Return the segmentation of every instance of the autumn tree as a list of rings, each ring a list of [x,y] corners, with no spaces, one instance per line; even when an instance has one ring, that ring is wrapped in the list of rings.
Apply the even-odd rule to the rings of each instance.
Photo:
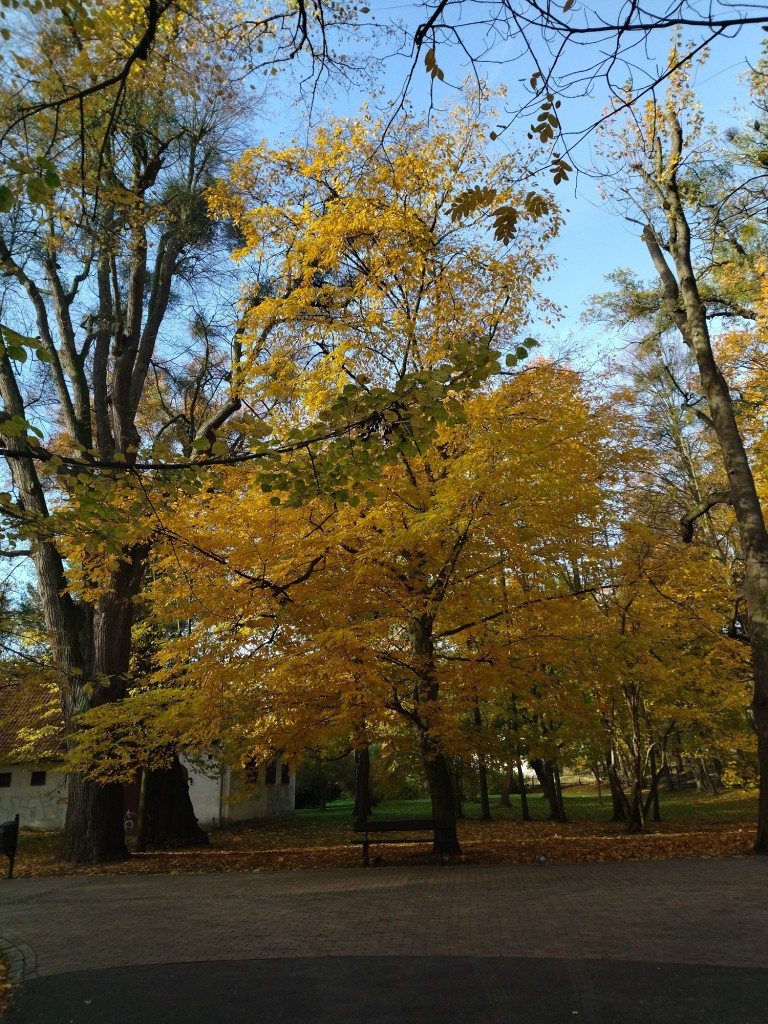
[[[713,225],[720,245],[728,239],[707,214],[696,188],[688,185],[697,179],[696,139],[701,129],[699,112],[684,75],[680,73],[663,101],[649,103],[643,117],[622,141],[627,148],[626,164],[636,186],[628,195],[643,220],[642,238],[657,274],[662,308],[696,360],[700,388],[706,407],[703,411],[720,447],[724,475],[722,487],[708,495],[682,519],[683,540],[690,541],[695,523],[716,504],[731,504],[738,528],[743,562],[744,624],[749,637],[754,679],[753,712],[757,735],[761,778],[759,819],[755,850],[768,853],[768,578],[765,571],[768,541],[760,495],[757,491],[743,419],[722,366],[712,329],[712,314],[702,287],[698,243],[709,237],[698,233]]]
[[[584,629],[589,638],[579,671],[589,679],[585,692],[585,711],[603,731],[612,793],[617,794],[629,832],[644,831],[652,807],[658,815],[658,786],[671,744],[692,754],[706,734],[724,754],[738,720],[744,737],[748,734],[746,711],[748,697],[746,652],[729,638],[723,627],[731,606],[728,571],[709,547],[702,544],[695,558],[683,550],[645,495],[641,495],[641,503],[623,529],[622,539],[611,552],[611,581],[594,595],[593,622]],[[593,726],[586,734],[596,735]]]
[[[519,224],[514,246],[507,251],[451,216],[452,196],[481,168],[512,196],[517,165],[509,158],[492,165],[481,152],[475,123],[461,110],[435,129],[410,119],[382,139],[373,119],[319,129],[311,148],[259,149],[246,155],[212,193],[214,208],[232,218],[243,238],[242,259],[257,259],[260,276],[245,293],[243,396],[257,417],[238,428],[259,436],[294,436],[294,451],[259,467],[254,484],[222,483],[202,496],[189,523],[182,516],[170,532],[174,558],[193,558],[192,580],[211,556],[222,566],[220,583],[196,584],[194,643],[203,645],[178,678],[208,681],[202,692],[227,694],[212,722],[236,710],[251,721],[240,744],[277,745],[295,757],[337,729],[359,747],[393,717],[417,735],[437,817],[453,819],[453,803],[446,762],[450,721],[463,719],[462,698],[452,702],[449,679],[461,673],[464,635],[486,615],[499,616],[500,523],[490,531],[491,471],[515,491],[507,515],[512,516],[523,474],[511,449],[519,393],[506,388],[472,399],[472,438],[488,454],[479,464],[464,427],[447,425],[470,414],[460,397],[473,395],[488,377],[527,355],[529,344],[521,337],[536,281],[548,264],[542,250],[557,216],[539,197],[520,196],[531,207]],[[532,489],[543,485],[541,463],[548,449],[591,434],[580,412],[569,427],[558,421],[540,429],[530,404],[518,420],[541,444],[541,455],[523,463]],[[575,454],[568,461],[569,509],[595,486]],[[562,392],[575,377],[544,366],[530,379]],[[233,494],[249,514],[233,532],[228,495]],[[491,572],[494,609],[482,609],[483,580]],[[540,499],[532,505],[543,534],[550,502]],[[338,707],[327,696],[343,682],[345,696]],[[321,441],[340,425],[348,424],[343,435]],[[358,611],[345,604],[353,590]],[[578,450],[590,462],[586,442]],[[436,430],[449,431],[438,444]]]
[[[55,163],[56,175],[25,191],[3,217],[0,262],[3,278],[2,321],[16,325],[6,330],[0,361],[4,446],[12,487],[3,497],[3,510],[20,538],[28,538],[59,683],[66,730],[72,742],[80,711],[123,697],[128,679],[134,597],[140,588],[153,531],[146,491],[131,469],[141,454],[165,443],[163,419],[148,414],[147,401],[165,360],[173,361],[186,330],[177,299],[203,270],[217,234],[207,215],[203,193],[219,166],[228,134],[239,117],[237,89],[218,73],[206,77],[200,54],[205,40],[188,37],[183,52],[172,31],[157,31],[154,59],[134,66],[116,111],[105,92],[85,97],[79,107],[49,105],[76,75],[87,77],[90,57],[103,53],[105,25],[124,9],[109,7],[92,21],[35,17],[39,35],[18,60],[29,85],[22,101],[43,107],[16,132],[8,127],[5,141],[28,160],[40,159],[41,172]],[[125,856],[121,786],[97,784],[72,776],[61,854],[72,861],[107,860]],[[205,435],[237,406],[234,397],[224,393],[195,425]],[[193,90],[170,97],[163,84],[171,62],[186,68]],[[13,126],[19,96],[4,93],[3,118]]]
[[[465,399],[466,423],[440,426],[432,444],[386,465],[354,504],[317,496],[295,507],[288,492],[243,491],[242,474],[212,489],[201,506],[180,505],[163,565],[182,567],[183,579],[161,572],[155,592],[156,606],[172,614],[178,603],[194,601],[196,622],[191,634],[165,645],[161,689],[153,691],[138,692],[121,707],[88,717],[94,729],[85,736],[78,756],[96,773],[116,768],[105,734],[116,728],[133,744],[141,742],[132,723],[140,718],[153,740],[166,735],[189,746],[203,746],[215,737],[236,765],[277,752],[298,763],[308,750],[359,747],[380,742],[421,759],[435,819],[454,821],[456,811],[449,758],[469,758],[484,746],[472,724],[476,707],[507,698],[550,651],[553,659],[558,632],[545,611],[575,601],[552,566],[565,552],[589,545],[588,519],[599,499],[599,481],[609,457],[603,445],[604,422],[584,399],[576,403],[577,379],[573,372],[544,363],[532,366],[490,392]],[[517,645],[494,626],[508,620]],[[514,574],[525,574],[527,588],[518,587]],[[508,586],[502,587],[499,574],[509,572]],[[232,499],[239,511],[234,529]]]

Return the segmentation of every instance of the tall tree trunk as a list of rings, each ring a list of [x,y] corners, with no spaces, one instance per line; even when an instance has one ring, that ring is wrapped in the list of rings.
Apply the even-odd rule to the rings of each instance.
[[[530,813],[527,793],[525,776],[523,771],[522,760],[519,747],[516,750],[516,767],[521,804],[521,819],[527,823],[532,820]]]
[[[507,808],[511,807],[510,794],[514,778],[513,771],[509,770],[506,775],[504,784],[500,795],[499,806]]]
[[[610,752],[608,756],[608,771],[607,771],[612,804],[612,814],[609,821],[627,823],[629,818],[628,809],[628,804],[623,789],[616,764],[614,753]]]
[[[82,660],[90,662],[90,675],[71,684],[63,703],[68,742],[76,742],[78,724],[75,716],[80,710],[123,699],[125,694],[129,671],[133,602],[142,580],[147,549],[139,546],[128,552],[113,574],[108,591],[93,604],[90,618],[90,637],[82,637],[82,641],[90,640],[90,649]],[[59,855],[63,859],[77,863],[124,859],[129,855],[124,839],[122,786],[117,784],[106,785],[85,779],[78,775],[70,775],[68,787],[68,807]]]
[[[140,778],[140,785],[137,821],[136,841],[135,848],[137,852],[145,852],[147,847],[147,799],[149,780],[149,769],[142,768]]]
[[[478,769],[479,775],[479,790],[481,809],[481,820],[489,822],[492,818],[489,795],[488,778],[488,772],[484,753],[479,756],[479,765]]]
[[[464,765],[460,758],[455,757],[450,759],[451,771],[454,799],[455,817],[460,820],[464,818],[464,803],[465,799],[464,784]]]
[[[448,824],[452,827],[442,844],[442,852],[451,855],[459,855],[461,850],[456,831],[455,802],[450,767],[444,754],[431,752],[422,745],[422,757],[431,803],[432,818]]]
[[[567,822],[567,818],[564,807],[561,778],[559,767],[556,763],[552,770],[553,780],[553,785],[557,810],[557,820],[561,822]]]
[[[418,730],[421,755],[431,803],[433,818],[449,825],[448,834],[444,836],[443,853],[460,855],[461,851],[456,830],[455,799],[450,768],[447,758],[434,742],[431,731],[430,711],[423,711],[437,704],[439,696],[439,684],[436,678],[432,640],[433,616],[427,612],[420,615],[412,615],[409,620],[410,644],[417,681],[414,692],[414,700],[418,713],[410,716]]]
[[[760,777],[758,819],[754,851],[768,855],[768,533],[747,452],[740,431],[728,385],[717,363],[712,348],[705,305],[699,292],[693,262],[690,228],[677,178],[683,151],[683,132],[678,116],[668,111],[667,118],[669,153],[663,156],[661,137],[657,141],[655,173],[644,172],[644,179],[656,193],[666,218],[669,237],[667,247],[674,263],[674,273],[668,263],[658,236],[650,224],[645,227],[643,237],[658,275],[665,307],[695,357],[710,419],[718,440],[728,481],[727,501],[733,506],[739,531],[744,564],[744,592],[747,608],[754,687],[752,706],[757,735],[757,747]],[[691,540],[694,521],[716,502],[713,498],[705,508],[696,509],[681,521],[684,540]]]
[[[478,754],[478,772],[479,790],[481,809],[481,820],[488,821],[492,820],[488,788],[488,775],[486,759],[484,752],[480,751]],[[479,704],[476,700],[473,711],[474,723],[479,733],[482,728],[482,719]]]
[[[648,801],[646,803],[646,816],[648,815],[649,803],[653,813],[652,820],[659,823],[662,820],[660,811],[659,792],[659,783],[663,767],[657,770],[655,747],[652,747],[650,753],[651,785]]]
[[[542,789],[543,794],[549,805],[551,820],[563,820],[561,816],[563,812],[558,799],[557,785],[555,780],[553,763],[539,758],[531,759],[530,763],[536,774]]]
[[[200,827],[194,814],[188,792],[188,782],[177,755],[169,768],[152,770],[148,773],[146,798],[146,844],[153,847],[170,848],[181,848],[200,847],[209,845],[208,834]]]

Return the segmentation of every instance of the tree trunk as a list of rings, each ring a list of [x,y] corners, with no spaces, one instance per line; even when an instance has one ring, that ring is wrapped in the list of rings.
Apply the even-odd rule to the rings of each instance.
[[[553,782],[557,811],[557,820],[564,823],[568,820],[564,808],[561,779],[559,767],[555,764],[552,771],[553,777]]]
[[[146,842],[148,846],[164,848],[190,848],[207,846],[209,842],[207,833],[200,827],[194,814],[189,796],[187,779],[177,756],[174,756],[171,767],[167,769],[156,769],[148,772],[146,799]]]
[[[488,773],[485,759],[485,755],[479,755],[479,782],[481,813],[481,820],[486,821],[492,820],[488,784]]]
[[[147,798],[149,775],[149,771],[146,767],[141,770],[140,783],[139,800],[137,818],[136,845],[135,846],[136,852],[145,852],[147,847]]]
[[[655,749],[651,747],[650,760],[650,766],[652,774],[650,791],[648,800],[646,803],[646,817],[647,815],[650,803],[653,812],[652,821],[659,822],[662,820],[660,811],[659,794],[659,785],[662,769],[657,770]]]
[[[658,237],[650,224],[644,229],[643,237],[659,277],[665,307],[695,357],[710,419],[718,440],[729,485],[729,500],[733,507],[739,531],[744,563],[744,592],[747,610],[754,685],[752,705],[757,735],[757,747],[760,776],[758,818],[754,849],[757,853],[768,854],[768,533],[747,452],[740,431],[729,389],[713,353],[705,306],[699,293],[693,263],[690,229],[677,179],[683,148],[683,133],[679,118],[671,112],[667,116],[670,150],[665,162],[658,142],[656,176],[646,173],[645,178],[662,202],[669,233],[668,248],[674,263],[674,273],[668,264]],[[695,515],[681,521],[685,541],[691,539]]]
[[[510,796],[514,775],[510,769],[507,773],[503,787],[500,795],[499,806],[507,808],[511,807]]]
[[[452,783],[454,799],[454,808],[456,818],[460,820],[464,818],[464,803],[465,799],[464,784],[464,765],[460,758],[455,757],[450,760],[452,768]]]
[[[355,778],[355,799],[353,815],[358,823],[364,823],[371,813],[372,809],[372,803],[370,787],[370,751],[368,745],[354,752]]]
[[[447,823],[450,827],[441,848],[444,853],[459,855],[461,851],[456,831],[455,799],[449,763],[444,753],[437,748],[430,731],[430,713],[422,710],[438,704],[439,686],[434,665],[432,632],[433,628],[433,615],[427,612],[419,615],[412,615],[409,620],[410,646],[417,683],[414,689],[414,702],[419,712],[410,716],[411,721],[417,726],[421,755],[431,802],[433,819]]]
[[[521,820],[529,823],[532,819],[530,813],[524,772],[523,770],[519,747],[516,752],[516,767],[521,804]]]
[[[119,782],[103,785],[84,780],[79,776],[70,776],[68,783],[68,800],[64,832],[59,852],[59,858],[77,864],[110,862],[124,860],[130,856],[125,843],[124,826],[123,787]]]
[[[492,820],[489,797],[488,786],[488,775],[485,755],[482,751],[478,753],[478,772],[479,790],[481,809],[481,820],[488,821]],[[478,702],[475,702],[473,711],[475,725],[479,732],[482,727],[482,718]]]
[[[629,815],[626,797],[612,755],[609,755],[608,766],[608,778],[612,804],[612,813],[610,821],[615,822],[627,823]]]
[[[558,798],[558,790],[553,763],[539,758],[531,759],[530,763],[536,774],[542,788],[543,794],[549,805],[550,811],[550,819],[558,821],[564,820],[561,801],[563,797]]]
[[[432,818],[452,825],[452,830],[442,844],[442,852],[452,855],[459,855],[461,850],[456,831],[455,802],[450,770],[447,758],[441,753],[430,753],[422,748],[422,756],[431,804]]]

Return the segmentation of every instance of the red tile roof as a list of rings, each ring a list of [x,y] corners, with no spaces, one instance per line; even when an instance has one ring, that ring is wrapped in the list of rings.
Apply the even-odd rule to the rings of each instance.
[[[61,759],[65,749],[63,727],[63,719],[56,691],[40,680],[20,676],[0,678],[0,764],[28,763]]]

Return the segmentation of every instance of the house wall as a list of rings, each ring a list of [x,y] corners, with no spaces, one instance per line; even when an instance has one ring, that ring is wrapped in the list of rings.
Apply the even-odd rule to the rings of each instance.
[[[20,828],[61,830],[64,826],[67,804],[66,775],[41,766],[23,766],[16,764],[0,768],[0,775],[11,774],[11,785],[0,787],[0,821],[11,820],[16,813],[20,815]],[[45,782],[41,785],[32,785],[32,771],[45,773]]]
[[[209,829],[232,823],[252,821],[272,817],[285,817],[293,814],[295,806],[295,773],[291,771],[288,780],[284,783],[282,765],[277,763],[274,782],[266,782],[266,767],[260,767],[257,784],[247,783],[236,773],[227,768],[218,770],[215,754],[205,755],[206,766],[204,771],[199,761],[191,761],[182,756],[181,760],[188,774],[190,796],[195,814],[201,827]]]

